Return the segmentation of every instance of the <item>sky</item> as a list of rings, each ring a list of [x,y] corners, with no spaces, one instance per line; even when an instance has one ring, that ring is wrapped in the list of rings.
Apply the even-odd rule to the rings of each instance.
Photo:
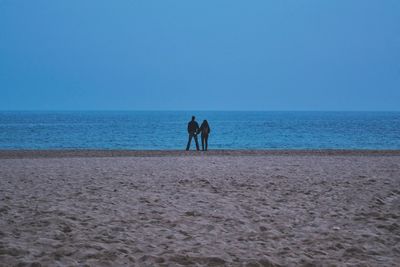
[[[257,0],[247,1],[225,0],[200,1],[182,0],[117,0],[0,0],[0,110],[344,110],[400,110],[400,0],[338,0],[332,1],[310,0]]]

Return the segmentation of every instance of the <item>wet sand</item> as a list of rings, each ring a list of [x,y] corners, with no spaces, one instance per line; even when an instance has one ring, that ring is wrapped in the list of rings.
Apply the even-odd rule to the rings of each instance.
[[[0,266],[394,266],[399,266],[400,258],[400,151],[340,151],[336,150],[308,151],[209,151],[209,153],[172,151],[110,151],[70,150],[66,151],[0,151]]]

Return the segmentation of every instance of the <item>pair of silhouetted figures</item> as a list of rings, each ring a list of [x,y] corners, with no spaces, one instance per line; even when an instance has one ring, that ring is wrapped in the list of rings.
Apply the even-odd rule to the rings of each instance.
[[[195,120],[195,116],[192,116],[192,119],[188,124],[187,130],[189,135],[189,139],[187,145],[186,150],[189,150],[192,138],[194,138],[196,145],[196,149],[199,150],[199,147],[197,135],[201,133],[202,150],[207,152],[208,148],[208,137],[210,133],[210,127],[207,121],[208,120],[204,120],[200,127],[199,126],[197,122]]]

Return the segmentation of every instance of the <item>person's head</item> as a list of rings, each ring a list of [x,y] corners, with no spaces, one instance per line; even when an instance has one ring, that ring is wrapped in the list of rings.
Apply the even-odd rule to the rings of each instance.
[[[195,116],[192,116],[192,121],[196,120],[195,119]]]
[[[204,124],[208,125],[208,121],[206,120],[204,120],[203,123]]]

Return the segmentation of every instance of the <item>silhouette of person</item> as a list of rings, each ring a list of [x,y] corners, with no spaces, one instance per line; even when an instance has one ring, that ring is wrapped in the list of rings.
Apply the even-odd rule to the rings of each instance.
[[[192,116],[192,120],[188,123],[187,129],[189,136],[189,138],[186,149],[188,151],[190,148],[190,146],[192,138],[194,138],[196,145],[196,149],[199,150],[199,146],[198,141],[197,134],[199,130],[199,126],[197,122],[195,120],[195,116]]]
[[[199,132],[201,132],[201,136],[202,148],[203,151],[207,151],[208,149],[208,137],[210,133],[210,127],[207,120],[204,120],[200,127]]]

